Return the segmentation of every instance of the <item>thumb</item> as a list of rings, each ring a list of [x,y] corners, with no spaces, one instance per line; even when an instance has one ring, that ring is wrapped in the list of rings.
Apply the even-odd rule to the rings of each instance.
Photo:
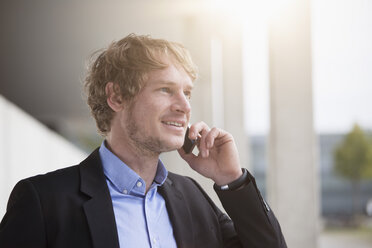
[[[190,164],[197,156],[195,156],[192,152],[190,153],[186,153],[183,148],[181,148],[177,150],[182,159],[183,159],[188,163]]]

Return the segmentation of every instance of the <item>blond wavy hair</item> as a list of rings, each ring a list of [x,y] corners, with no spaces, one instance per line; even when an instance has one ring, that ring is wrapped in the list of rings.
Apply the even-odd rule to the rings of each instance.
[[[100,50],[93,54],[92,58],[85,81],[85,90],[87,97],[87,102],[91,110],[91,113],[95,120],[99,132],[104,136],[110,131],[111,123],[114,113],[107,103],[107,97],[105,89],[107,83],[112,82],[118,85],[119,93],[125,101],[129,101],[133,99],[144,85],[147,73],[152,70],[163,69],[170,65],[164,63],[164,57],[171,59],[172,62],[177,64],[183,68],[194,82],[197,76],[197,69],[187,49],[181,44],[160,39],[154,39],[148,36],[142,36],[131,34],[116,42],[111,43],[107,49]]]

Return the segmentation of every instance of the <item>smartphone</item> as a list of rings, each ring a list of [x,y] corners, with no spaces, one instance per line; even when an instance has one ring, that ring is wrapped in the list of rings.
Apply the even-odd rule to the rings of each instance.
[[[194,148],[197,143],[197,140],[193,140],[189,139],[188,134],[189,136],[189,127],[187,127],[186,134],[185,133],[184,143],[182,147],[185,152],[189,154],[190,153],[192,152]]]

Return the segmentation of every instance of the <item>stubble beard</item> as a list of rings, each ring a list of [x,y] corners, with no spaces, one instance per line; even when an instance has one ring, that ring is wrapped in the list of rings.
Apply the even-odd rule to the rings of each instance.
[[[161,140],[161,138],[151,136],[151,134],[145,135],[147,130],[141,130],[139,126],[136,123],[133,114],[133,109],[131,108],[129,112],[129,116],[128,121],[126,124],[126,129],[128,133],[128,136],[130,140],[129,142],[132,143],[132,147],[138,151],[141,154],[145,156],[159,156],[162,152],[166,152],[171,151],[177,149],[168,145],[167,145],[165,140]]]

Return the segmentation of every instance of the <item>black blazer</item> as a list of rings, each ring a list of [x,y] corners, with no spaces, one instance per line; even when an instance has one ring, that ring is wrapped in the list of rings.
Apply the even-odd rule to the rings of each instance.
[[[16,185],[11,194],[8,204],[6,213],[0,225],[0,248],[32,248],[55,247],[66,248],[77,247],[81,248],[88,247],[118,248],[119,244],[111,198],[105,179],[99,154],[97,149],[86,159],[78,165],[22,180]],[[160,187],[159,191],[164,197],[178,247],[182,248],[207,247],[286,247],[279,225],[273,213],[266,206],[257,189],[254,179],[250,176],[251,182],[241,190],[217,193],[231,219],[220,211],[196,182],[187,177],[169,173],[164,185]]]

